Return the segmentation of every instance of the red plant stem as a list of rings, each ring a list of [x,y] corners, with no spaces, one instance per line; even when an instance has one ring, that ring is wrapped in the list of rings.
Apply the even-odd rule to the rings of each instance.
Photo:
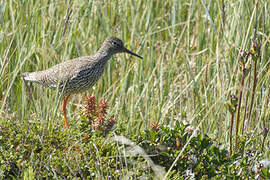
[[[242,76],[240,90],[240,92],[238,104],[237,118],[236,127],[236,145],[237,147],[238,139],[238,132],[239,128],[240,116],[241,105],[243,90],[245,76],[245,72],[243,67]]]
[[[247,104],[249,97],[249,91],[247,91],[246,98],[245,108],[243,121],[242,128],[242,134],[244,134],[245,122],[247,113],[247,109],[248,103]],[[249,76],[248,83],[248,90],[250,87],[250,82],[251,76]]]
[[[257,81],[257,59],[255,59],[254,62],[254,80],[252,93],[252,97],[251,101],[249,114],[248,116],[248,120],[250,121],[252,109],[253,109],[254,100],[256,87]]]
[[[232,113],[231,121],[230,132],[230,157],[232,154],[232,134],[233,130],[234,118],[235,113]]]

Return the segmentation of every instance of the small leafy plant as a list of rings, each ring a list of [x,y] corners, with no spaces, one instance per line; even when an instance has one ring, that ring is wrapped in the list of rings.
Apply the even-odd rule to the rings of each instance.
[[[0,175],[2,179],[13,178],[26,178],[30,179],[55,178],[71,179],[75,177],[83,179],[94,179],[98,178],[105,179],[120,179],[128,176],[135,178],[141,177],[156,178],[163,178],[157,176],[149,164],[149,157],[154,165],[163,168],[167,173],[165,176],[170,179],[206,179],[215,178],[220,179],[243,178],[269,178],[269,168],[265,167],[261,162],[261,152],[252,146],[256,140],[252,135],[247,135],[239,138],[238,148],[229,156],[229,148],[211,138],[207,134],[202,134],[191,126],[177,121],[173,127],[153,122],[149,129],[145,129],[140,131],[138,136],[123,133],[126,126],[125,124],[119,124],[116,128],[112,129],[116,121],[111,117],[107,113],[109,107],[105,100],[97,101],[95,96],[88,95],[85,102],[85,108],[83,114],[78,122],[78,126],[73,126],[69,129],[64,129],[60,127],[54,127],[50,133],[44,134],[39,122],[29,121],[28,127],[23,127],[14,121],[8,121],[1,126],[0,133]],[[134,142],[129,144],[122,144],[111,139],[120,135]],[[129,153],[132,148],[133,144],[140,147],[148,157],[148,161],[141,153]]]

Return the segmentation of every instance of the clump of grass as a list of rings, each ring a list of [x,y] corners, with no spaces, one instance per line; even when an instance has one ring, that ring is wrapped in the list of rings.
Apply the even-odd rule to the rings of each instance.
[[[239,131],[240,127],[239,126],[241,117],[243,118],[242,125],[242,134],[244,135],[245,126],[246,118],[249,119],[251,115],[254,104],[254,100],[256,92],[257,78],[257,62],[260,58],[260,44],[258,44],[257,40],[252,39],[252,42],[250,46],[250,50],[249,51],[241,50],[240,54],[239,65],[241,72],[241,76],[239,84],[239,96],[231,95],[230,96],[229,110],[231,114],[230,135],[230,154],[232,154],[232,142],[233,136],[232,129],[233,131],[235,112],[237,112],[236,117],[235,138],[235,147],[238,147],[239,143]],[[253,82],[253,87],[251,93],[250,93],[248,89],[246,92],[245,112],[241,114],[242,104],[242,100],[245,87],[249,87],[250,77],[250,72],[252,68],[254,70],[253,77],[254,81]],[[246,85],[245,80],[249,75],[249,78],[248,85]],[[249,96],[251,94],[251,100],[249,104]],[[249,107],[249,112],[247,117],[247,110]],[[252,66],[253,61],[254,65]]]

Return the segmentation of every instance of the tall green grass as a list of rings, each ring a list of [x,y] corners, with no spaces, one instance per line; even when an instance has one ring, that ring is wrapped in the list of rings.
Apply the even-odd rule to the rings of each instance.
[[[240,87],[239,53],[241,49],[248,49],[253,37],[259,38],[261,46],[261,58],[258,64],[258,79],[252,115],[244,131],[255,135],[260,133],[264,127],[269,128],[270,96],[269,65],[270,3],[266,0],[258,1],[257,9],[254,1],[225,1],[223,6],[223,1],[196,0],[148,1],[139,0],[97,1],[8,1],[0,2],[0,98],[0,122],[2,126],[9,121],[14,121],[27,130],[30,121],[41,125],[42,135],[49,133],[53,127],[63,126],[63,119],[59,105],[60,101],[56,92],[33,84],[31,88],[31,97],[19,75],[24,72],[42,70],[69,59],[95,53],[108,36],[118,36],[128,48],[142,56],[143,60],[138,59],[125,54],[115,55],[108,63],[104,75],[95,86],[87,92],[72,96],[67,108],[68,116],[71,126],[77,126],[81,113],[85,96],[88,92],[94,94],[99,98],[106,98],[111,107],[109,114],[117,120],[116,129],[121,123],[126,125],[125,134],[137,135],[139,130],[147,129],[153,121],[174,126],[176,121],[183,121],[197,127],[203,133],[210,134],[220,142],[229,145],[230,114],[226,106],[230,94],[238,95]],[[68,20],[67,10],[69,6],[72,11]],[[243,91],[247,93],[252,87],[245,86]],[[269,152],[269,137],[265,146]],[[243,96],[243,104],[249,104]],[[258,135],[258,144],[262,138]],[[270,153],[264,153],[268,158]]]

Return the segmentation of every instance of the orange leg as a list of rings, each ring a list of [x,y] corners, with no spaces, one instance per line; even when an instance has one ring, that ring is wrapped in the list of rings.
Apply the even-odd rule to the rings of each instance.
[[[62,104],[62,109],[64,117],[65,122],[64,126],[65,128],[69,128],[69,126],[66,116],[66,104],[70,96],[71,95],[68,95],[63,99]]]

